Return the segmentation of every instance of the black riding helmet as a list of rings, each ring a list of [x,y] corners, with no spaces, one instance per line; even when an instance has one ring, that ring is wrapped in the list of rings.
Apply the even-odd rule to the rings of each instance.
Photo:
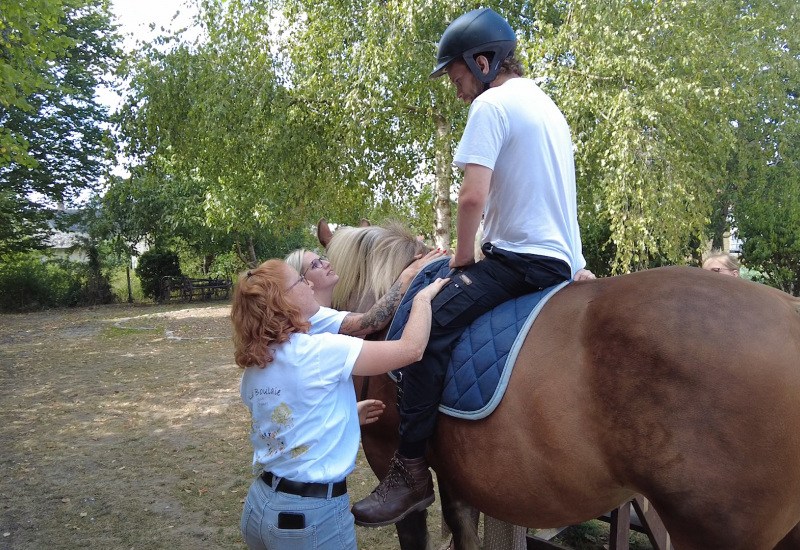
[[[506,20],[490,8],[482,8],[463,14],[451,23],[444,32],[439,43],[436,66],[429,78],[434,79],[442,75],[450,64],[461,57],[475,76],[485,84],[491,83],[496,77],[502,63],[514,51],[516,44],[516,35]],[[474,60],[474,55],[492,52],[489,74],[483,74]]]

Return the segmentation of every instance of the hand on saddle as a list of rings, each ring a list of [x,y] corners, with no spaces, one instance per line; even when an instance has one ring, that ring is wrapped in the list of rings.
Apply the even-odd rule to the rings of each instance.
[[[459,255],[457,248],[456,250],[456,254],[451,258],[449,266],[451,269],[467,267],[475,263],[475,259],[474,255],[471,251],[463,255],[463,257]]]
[[[431,283],[417,294],[414,298],[415,303],[419,301],[430,303],[432,300],[450,280],[449,278],[438,278]]]
[[[416,276],[426,264],[443,256],[446,252],[439,249],[431,251],[424,255],[420,254],[415,255],[415,260],[401,272],[399,279],[401,283],[401,290],[404,292],[408,287]]]
[[[575,273],[577,274],[573,277],[574,281],[578,281],[591,280],[596,279],[596,276],[590,271],[586,269],[582,269]]]

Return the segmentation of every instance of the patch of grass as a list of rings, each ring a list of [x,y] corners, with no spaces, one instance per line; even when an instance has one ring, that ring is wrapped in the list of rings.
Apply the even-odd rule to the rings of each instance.
[[[571,527],[560,535],[554,538],[553,542],[564,545],[574,550],[603,550],[608,547],[609,537],[609,524],[603,521],[597,520],[593,520],[579,525]],[[629,536],[630,550],[652,550],[652,547],[646,535],[632,531]]]
[[[107,340],[112,340],[129,336],[133,333],[134,330],[140,330],[138,329],[133,329],[114,326],[109,326],[104,328],[102,332],[102,337]]]
[[[121,303],[126,303],[128,300],[128,292],[126,272],[124,267],[111,273],[110,282],[113,293]],[[152,301],[144,297],[141,287],[141,283],[135,273],[131,269],[131,292],[134,302]]]

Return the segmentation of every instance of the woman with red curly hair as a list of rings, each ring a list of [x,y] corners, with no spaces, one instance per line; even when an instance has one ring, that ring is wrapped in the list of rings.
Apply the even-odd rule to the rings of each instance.
[[[270,549],[311,547],[329,549],[355,549],[357,545],[345,479],[354,467],[360,435],[352,375],[374,375],[400,368],[420,359],[427,343],[431,319],[430,301],[449,280],[438,279],[415,297],[410,317],[399,341],[365,341],[348,335],[327,333],[309,334],[309,320],[320,308],[314,297],[313,284],[281,260],[270,260],[241,275],[234,290],[232,313],[236,363],[244,369],[241,385],[241,397],[251,412],[251,440],[254,450],[253,469],[260,474],[250,487],[245,503],[241,523],[242,534],[251,549]]]

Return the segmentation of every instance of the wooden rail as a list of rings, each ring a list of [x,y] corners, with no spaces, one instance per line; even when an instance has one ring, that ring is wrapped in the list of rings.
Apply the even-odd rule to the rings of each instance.
[[[608,550],[629,550],[629,531],[634,530],[642,533],[647,536],[654,550],[674,550],[669,535],[660,519],[651,505],[643,496],[637,495],[634,499],[598,519],[606,521],[610,524],[609,541]],[[547,529],[526,537],[526,544],[527,550],[569,550],[564,546],[555,544],[549,541],[569,527],[557,529]]]
[[[217,298],[222,298],[227,299],[233,284],[229,279],[217,278],[196,278],[184,277],[166,276],[162,278],[160,301],[167,302],[174,299],[178,299],[189,302],[196,298],[203,300],[207,300]]]

